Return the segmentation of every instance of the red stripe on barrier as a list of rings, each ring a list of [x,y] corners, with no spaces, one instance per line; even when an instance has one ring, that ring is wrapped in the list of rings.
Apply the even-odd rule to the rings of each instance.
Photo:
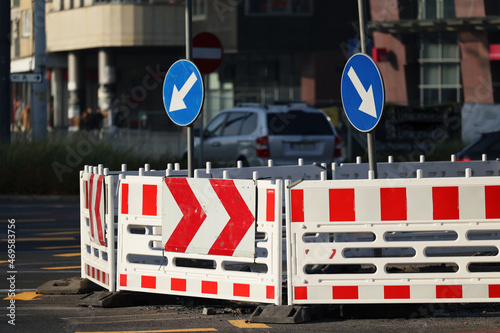
[[[120,286],[123,287],[127,287],[127,275],[125,274],[120,274]]]
[[[166,178],[165,182],[177,204],[183,215],[164,247],[165,251],[178,252],[185,252],[188,246],[195,235],[206,218],[206,215],[191,188],[186,178]]]
[[[406,188],[381,188],[380,191],[381,216],[381,220],[384,221],[407,220],[407,203]]]
[[[496,219],[500,218],[500,186],[485,186],[485,205],[486,219]]]
[[[142,211],[142,215],[152,216],[156,216],[157,214],[157,185],[148,185],[144,184],[143,187],[143,194]]]
[[[387,299],[410,299],[410,286],[384,286],[384,298]]]
[[[101,271],[98,269],[96,269],[96,280],[100,282],[101,282],[100,277],[101,279]]]
[[[305,286],[297,286],[295,287],[294,288],[294,296],[295,300],[307,300],[307,287]]]
[[[124,214],[128,214],[129,207],[128,206],[129,188],[129,184],[122,184],[122,189],[121,187],[122,192],[121,203],[121,213]]]
[[[298,189],[294,190],[292,188],[291,193],[291,222],[304,222],[304,193],[302,189]]]
[[[267,199],[266,206],[266,221],[271,222],[275,222],[275,190],[273,189],[267,189],[266,194],[266,201]]]
[[[460,285],[437,285],[436,288],[436,298],[440,299],[443,298],[461,298],[463,297],[462,290],[462,286]]]
[[[156,277],[154,276],[141,276],[141,288],[156,289]]]
[[[272,299],[276,298],[274,297],[274,293],[275,289],[274,286],[266,286],[266,299]]]
[[[213,255],[222,255],[231,256],[234,252],[241,241],[248,231],[254,224],[255,218],[236,187],[233,180],[209,179],[210,182],[214,190],[230,217],[230,219],[225,226],[210,249],[208,254]]]
[[[451,187],[432,187],[433,209],[433,216],[434,220],[459,219],[459,190],[457,186]]]
[[[95,269],[96,268],[92,267],[92,278],[96,279],[95,278]]]
[[[250,295],[250,285],[248,284],[233,283],[233,296],[245,297],[249,297]]]
[[[488,288],[489,294],[489,298],[500,298],[500,285],[489,285]]]
[[[329,189],[329,208],[330,220],[331,222],[340,221],[355,221],[355,194],[354,189]]]
[[[332,289],[332,298],[335,299],[359,299],[358,286],[333,286]]]
[[[91,237],[93,241],[94,239],[94,226],[93,228],[94,219],[93,214],[94,216],[94,211],[93,207],[92,198],[93,184],[94,174],[91,174],[90,178],[89,191],[89,211],[90,221],[90,225]]]
[[[171,278],[171,290],[175,291],[179,291],[186,292],[186,279],[175,278]]]
[[[104,221],[101,220],[101,213],[100,209],[101,209],[100,205],[103,188],[104,176],[100,175],[98,178],[96,193],[95,209],[97,230],[99,242],[102,246],[106,246],[106,242],[104,238],[103,223]]]
[[[218,285],[217,282],[211,281],[202,281],[202,285],[201,292],[204,294],[217,294],[218,292],[217,287],[218,289]]]

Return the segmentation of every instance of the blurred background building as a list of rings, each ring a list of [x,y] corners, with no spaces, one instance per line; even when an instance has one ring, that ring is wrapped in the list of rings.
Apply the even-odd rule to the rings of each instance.
[[[48,124],[53,132],[79,129],[87,109],[101,110],[104,117],[103,128],[113,130],[115,134],[127,129],[127,140],[141,132],[141,136],[155,132],[170,136],[169,143],[182,131],[165,116],[162,98],[162,87],[164,75],[172,63],[185,56],[184,41],[184,0],[46,0],[46,34],[48,95],[47,102]],[[220,39],[224,50],[222,62],[216,71],[205,76],[206,97],[202,120],[196,123],[209,121],[219,110],[242,102],[273,103],[279,101],[304,101],[325,109],[337,126],[342,126],[342,109],[340,101],[340,80],[343,68],[349,56],[359,51],[358,1],[304,0],[193,0],[193,34],[210,31]],[[439,105],[459,106],[462,119],[471,119],[470,114],[496,118],[490,125],[500,127],[496,104],[500,99],[497,83],[500,75],[500,0],[367,0],[370,53],[378,64],[385,82],[387,102],[408,107],[425,107]],[[12,73],[28,73],[33,71],[33,26],[37,24],[31,0],[11,0],[12,38]],[[12,83],[13,114],[30,103],[29,83]],[[177,142],[174,149],[181,149],[183,142]]]

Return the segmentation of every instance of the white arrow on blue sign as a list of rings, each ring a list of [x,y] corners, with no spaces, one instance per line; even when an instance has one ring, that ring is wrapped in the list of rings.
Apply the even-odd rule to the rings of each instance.
[[[359,53],[352,56],[347,62],[342,75],[341,88],[341,96],[344,109],[347,117],[353,126],[360,131],[365,132],[371,131],[378,123],[381,117],[384,105],[385,94],[383,80],[379,70],[372,58],[362,53]]]
[[[182,59],[175,62],[168,71],[165,78],[163,88],[163,102],[167,114],[174,123],[180,126],[185,126],[189,125],[195,121],[199,115],[203,105],[204,97],[204,89],[202,77],[197,67],[191,61]]]

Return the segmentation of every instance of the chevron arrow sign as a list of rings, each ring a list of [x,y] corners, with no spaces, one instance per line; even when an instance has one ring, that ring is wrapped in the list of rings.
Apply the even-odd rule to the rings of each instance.
[[[163,186],[162,241],[165,251],[172,252],[217,255],[240,257],[255,257],[255,221],[256,199],[256,186],[253,180],[198,179],[190,178],[165,178],[165,186]]]
[[[105,221],[104,217],[105,213],[105,199],[104,190],[105,186],[104,181],[104,175],[99,175],[91,174],[88,185],[88,193],[87,191],[88,199],[87,199],[89,206],[89,218],[91,237],[94,242],[98,243],[103,246],[106,246],[105,231],[104,233],[105,227],[104,228]]]

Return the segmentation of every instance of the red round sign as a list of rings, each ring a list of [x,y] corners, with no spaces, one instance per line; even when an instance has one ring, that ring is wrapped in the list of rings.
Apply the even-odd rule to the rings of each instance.
[[[193,54],[192,59],[202,74],[208,74],[216,70],[220,65],[222,60],[223,54],[223,49],[222,45],[220,41],[214,34],[208,32],[204,32],[196,35],[193,39]]]

